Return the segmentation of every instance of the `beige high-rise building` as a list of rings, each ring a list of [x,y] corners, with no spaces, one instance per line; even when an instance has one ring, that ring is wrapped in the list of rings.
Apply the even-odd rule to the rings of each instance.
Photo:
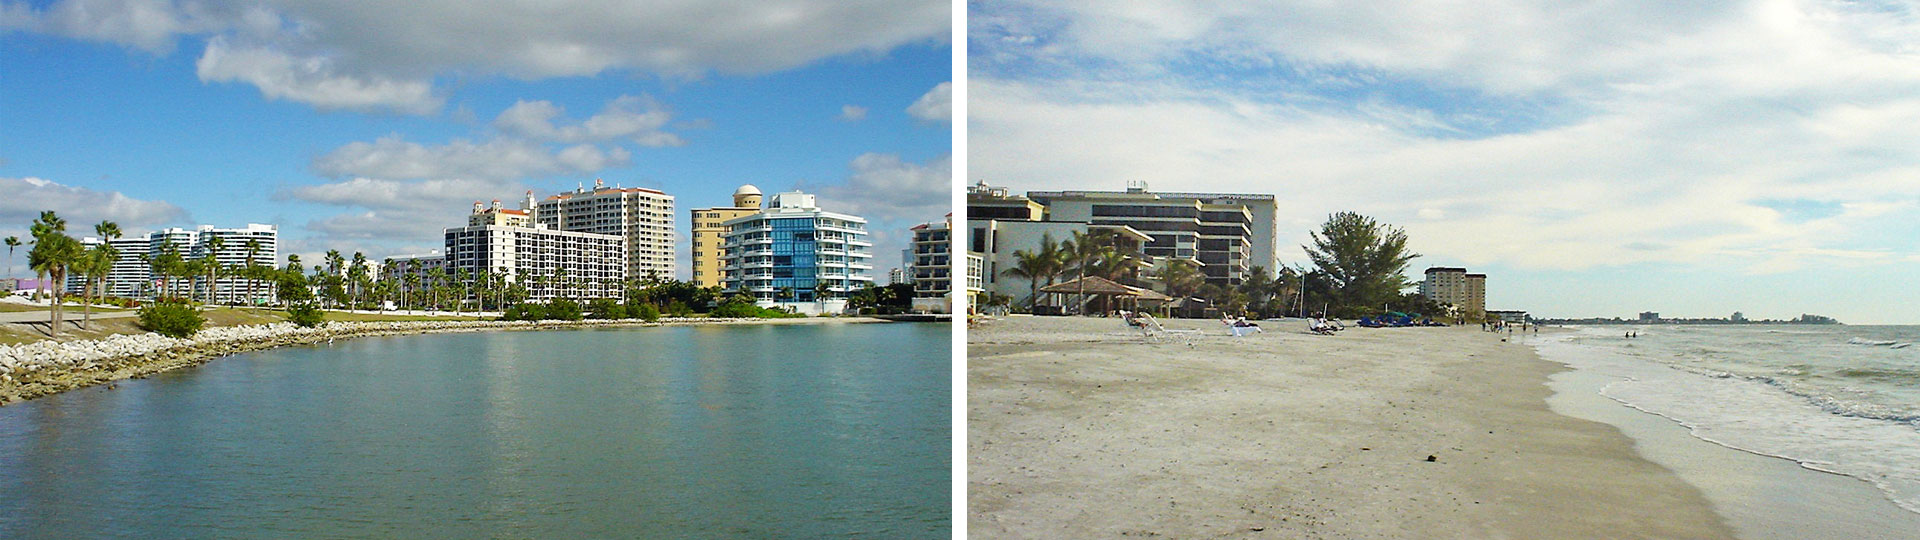
[[[692,273],[691,282],[700,287],[722,286],[724,277],[723,262],[725,251],[722,246],[728,228],[723,225],[726,221],[761,212],[762,193],[754,185],[743,185],[734,192],[731,207],[700,208],[691,210]]]
[[[673,219],[674,197],[654,189],[609,187],[597,179],[592,190],[583,188],[551,196],[538,202],[528,201],[532,222],[552,230],[616,235],[625,238],[627,278],[657,277],[668,280],[676,275],[675,239]]]
[[[531,218],[528,210],[504,209],[499,199],[494,199],[490,208],[476,201],[469,219],[469,226],[500,225],[498,226],[532,227]]]
[[[1485,313],[1485,274],[1469,274],[1465,268],[1451,267],[1431,267],[1425,270],[1425,280],[1420,283],[1420,294],[1426,298],[1435,302],[1452,306],[1461,313]]]

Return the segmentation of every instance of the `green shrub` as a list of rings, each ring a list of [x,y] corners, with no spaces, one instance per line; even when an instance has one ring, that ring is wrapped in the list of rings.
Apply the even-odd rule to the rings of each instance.
[[[661,314],[659,309],[649,303],[641,303],[629,308],[630,316],[650,322],[655,322],[660,318]]]
[[[687,317],[694,313],[693,309],[683,302],[679,300],[674,300],[668,304],[665,310],[666,315],[674,317]]]
[[[582,320],[583,316],[579,304],[571,300],[562,298],[553,301],[547,305],[546,314],[545,318],[572,321]]]
[[[612,299],[603,298],[590,301],[588,310],[592,319],[624,319],[629,317],[627,307]]]
[[[139,324],[142,328],[168,337],[181,338],[190,337],[201,329],[205,322],[204,317],[194,308],[183,304],[173,303],[157,303],[141,308],[138,313]]]
[[[325,318],[324,312],[311,302],[304,302],[289,306],[287,320],[301,327],[311,328],[322,324]]]

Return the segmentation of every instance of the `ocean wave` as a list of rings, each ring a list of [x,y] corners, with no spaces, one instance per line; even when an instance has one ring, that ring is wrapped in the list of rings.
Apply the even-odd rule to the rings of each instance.
[[[1857,337],[1853,337],[1848,340],[1848,344],[1866,346],[1888,346],[1892,348],[1901,348],[1906,346],[1895,340],[1874,340]],[[1894,346],[1899,345],[1899,347]]]
[[[1896,422],[1920,428],[1920,411],[1908,410],[1876,404],[1843,399],[1829,394],[1816,387],[1793,380],[1763,375],[1740,374],[1693,366],[1668,365],[1670,368],[1711,378],[1747,380],[1765,384],[1802,399],[1831,414],[1873,420]],[[1920,377],[1910,373],[1902,373],[1900,377],[1909,378]],[[1877,372],[1881,370],[1861,370]]]

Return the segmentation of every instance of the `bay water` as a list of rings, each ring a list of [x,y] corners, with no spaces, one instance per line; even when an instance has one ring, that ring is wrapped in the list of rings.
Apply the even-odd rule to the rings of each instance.
[[[0,408],[0,538],[158,537],[173,538],[596,538],[811,537],[944,538],[950,529],[950,326],[946,324],[850,324],[830,323],[440,334],[357,339],[238,355],[182,371],[81,390]]]

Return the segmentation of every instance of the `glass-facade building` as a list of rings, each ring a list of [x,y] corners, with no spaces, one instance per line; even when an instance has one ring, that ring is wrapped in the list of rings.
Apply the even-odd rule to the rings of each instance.
[[[725,254],[723,287],[728,293],[748,293],[763,307],[788,307],[801,312],[837,312],[843,309],[848,295],[872,283],[871,247],[864,218],[824,211],[815,206],[814,196],[798,192],[774,194],[763,212],[729,220],[725,224],[728,231],[723,244]]]

